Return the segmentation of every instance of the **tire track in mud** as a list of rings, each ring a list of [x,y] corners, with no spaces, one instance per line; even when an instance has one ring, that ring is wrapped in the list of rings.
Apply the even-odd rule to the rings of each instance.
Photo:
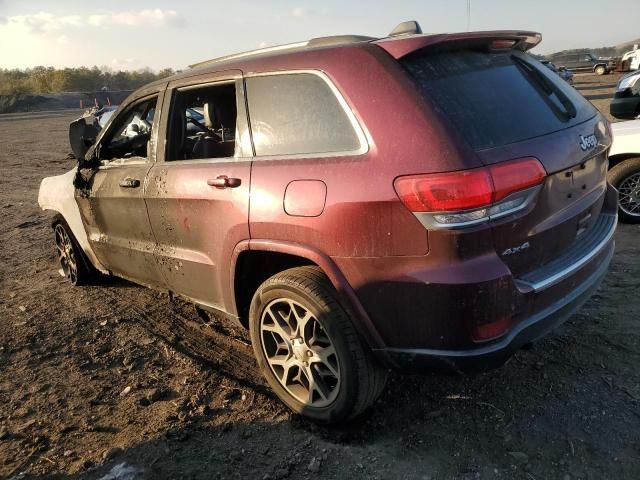
[[[152,336],[159,339],[166,346],[225,377],[241,385],[272,397],[273,395],[267,387],[255,361],[252,348],[234,326],[226,325],[229,321],[215,316],[206,324],[199,320],[195,312],[187,313],[189,304],[180,300],[172,300],[168,303],[158,303],[158,297],[148,298],[146,292],[138,290],[139,296],[144,295],[150,304],[156,303],[155,308],[141,308],[124,295],[114,292],[111,287],[103,287],[105,296],[109,298],[113,307],[118,309],[122,320],[128,322],[136,322]]]

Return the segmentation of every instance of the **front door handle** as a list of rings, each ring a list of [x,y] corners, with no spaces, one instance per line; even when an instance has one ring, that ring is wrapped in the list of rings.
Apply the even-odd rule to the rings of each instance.
[[[207,180],[207,184],[210,186],[222,189],[227,188],[238,188],[241,184],[241,179],[237,178],[229,177],[225,175],[221,175],[215,178]]]
[[[140,186],[140,180],[128,177],[119,182],[119,186],[123,188],[136,188]]]

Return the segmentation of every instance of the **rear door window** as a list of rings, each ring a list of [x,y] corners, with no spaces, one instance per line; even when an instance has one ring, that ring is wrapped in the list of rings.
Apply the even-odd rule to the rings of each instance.
[[[329,154],[355,152],[361,149],[361,139],[355,127],[353,119],[325,80],[318,75],[310,73],[292,73],[253,77],[246,79],[247,100],[254,148],[257,156]]]
[[[218,84],[202,86],[188,87],[175,91],[172,101],[171,111],[168,131],[166,161],[187,160],[195,160],[234,157],[236,149],[237,105],[235,82],[222,82]]]
[[[574,126],[595,116],[597,112],[593,106],[558,76],[529,55],[514,51],[495,53],[472,51],[452,51],[433,53],[416,52],[402,59],[401,63],[410,75],[421,94],[434,105],[436,110],[449,120],[475,150],[482,150],[530,139]]]

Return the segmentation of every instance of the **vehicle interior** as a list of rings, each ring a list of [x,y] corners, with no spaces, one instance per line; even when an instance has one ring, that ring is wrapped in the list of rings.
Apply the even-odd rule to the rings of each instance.
[[[179,90],[175,92],[172,104],[168,136],[167,161],[233,157],[235,152],[236,123],[237,113],[235,83]]]
[[[122,120],[117,122],[112,131],[101,144],[100,155],[101,160],[111,160],[120,158],[141,157],[146,158],[148,155],[148,142],[150,138],[157,101],[157,97],[153,97],[145,100],[133,105],[121,116]]]

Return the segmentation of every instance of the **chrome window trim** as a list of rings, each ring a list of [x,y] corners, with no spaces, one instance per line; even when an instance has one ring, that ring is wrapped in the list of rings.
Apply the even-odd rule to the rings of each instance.
[[[217,80],[213,80],[202,83],[195,83],[182,86],[177,86],[171,88],[175,92],[179,92],[197,89],[228,84],[235,84],[238,79],[242,79],[242,75],[235,75],[233,76],[226,77],[223,79]]]
[[[235,142],[234,155],[227,157],[218,157],[183,160],[183,159],[166,160],[166,145],[168,144],[171,109],[170,107],[165,131],[163,157],[159,163],[166,167],[174,165],[189,165],[205,163],[226,163],[235,161],[240,162],[244,160],[249,161],[253,158],[253,154],[245,154],[245,148],[239,135],[238,124],[242,119],[246,123],[247,118],[246,113],[241,114],[241,106],[243,112],[246,112],[246,104],[243,80],[242,74],[238,73],[223,78],[210,80],[203,83],[189,83],[185,85],[177,86],[170,86],[168,90],[169,94],[168,98],[171,106],[178,93],[191,90],[211,87],[215,87],[232,84],[235,86],[237,107],[236,120]],[[191,76],[188,80],[192,80]]]
[[[151,164],[152,163],[148,158],[142,157],[131,157],[127,158],[117,158],[113,160],[102,160],[109,163],[98,166],[96,170],[107,170],[119,168],[121,167],[136,166]]]
[[[215,164],[230,163],[238,164],[244,162],[251,162],[253,158],[249,157],[242,157],[233,156],[229,157],[217,157],[196,159],[174,160],[162,162],[163,169],[164,168],[173,166],[184,165]]]
[[[288,75],[311,74],[321,78],[330,89],[349,120],[356,135],[360,146],[358,149],[347,151],[325,152],[314,152],[294,154],[266,155],[255,155],[253,159],[262,161],[277,160],[327,158],[334,157],[357,156],[363,155],[369,152],[371,141],[371,137],[358,120],[343,95],[326,73],[320,70],[306,69],[296,69],[292,70],[286,70],[244,74],[244,79],[281,75]],[[251,124],[251,110],[248,113],[249,127]]]

